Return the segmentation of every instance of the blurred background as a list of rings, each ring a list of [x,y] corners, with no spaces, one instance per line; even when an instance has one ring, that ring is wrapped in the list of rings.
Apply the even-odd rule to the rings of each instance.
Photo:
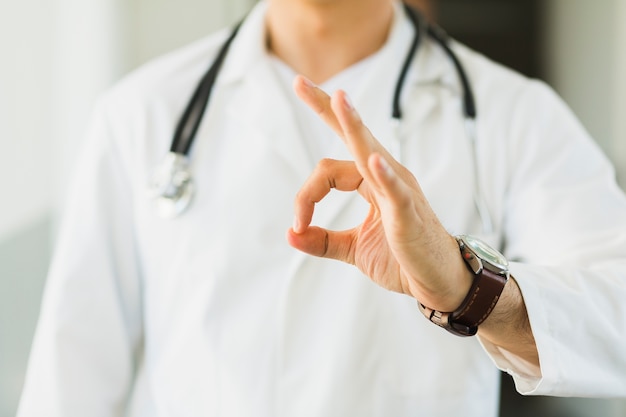
[[[0,417],[14,416],[16,408],[55,235],[55,225],[64,200],[66,186],[95,98],[123,75],[147,60],[212,32],[239,19],[255,0],[0,0],[0,149],[0,283]],[[454,37],[527,75],[545,80],[559,92],[614,163],[622,188],[626,183],[626,26],[626,1],[620,0],[413,0]],[[529,416],[542,417],[626,417],[626,400],[564,399],[520,396],[515,393],[508,376],[503,376],[501,417]]]

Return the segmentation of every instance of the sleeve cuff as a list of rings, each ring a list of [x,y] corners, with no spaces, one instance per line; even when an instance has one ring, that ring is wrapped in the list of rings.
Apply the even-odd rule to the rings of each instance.
[[[550,364],[555,364],[554,351],[551,341],[552,340],[549,320],[542,302],[543,298],[541,288],[537,285],[532,273],[532,269],[522,264],[512,262],[510,266],[511,273],[519,287],[525,303],[531,327],[539,355],[540,367],[532,364],[514,354],[479,337],[481,345],[497,367],[513,377],[517,391],[523,395],[537,395],[548,394],[550,389],[548,381],[556,379],[549,376],[554,375],[556,370],[550,368]]]
[[[532,395],[538,392],[543,380],[540,367],[533,365],[513,354],[479,337],[479,341],[494,363],[500,370],[505,372],[513,377],[516,389],[521,395]]]

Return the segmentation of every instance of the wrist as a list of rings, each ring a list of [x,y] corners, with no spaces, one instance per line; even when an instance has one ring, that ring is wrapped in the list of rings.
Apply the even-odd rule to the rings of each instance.
[[[430,288],[421,288],[420,291],[413,291],[414,297],[429,307],[438,311],[450,312],[454,311],[460,306],[470,290],[474,279],[474,274],[468,267],[461,256],[458,243],[455,237],[451,236],[450,237],[446,251],[446,260],[440,263],[437,268],[430,271],[430,276],[438,276],[437,283]]]
[[[456,285],[454,286],[453,291],[442,307],[446,309],[441,311],[455,311],[460,307],[468,295],[470,291],[476,275],[473,272],[463,260],[462,256],[459,256],[459,252],[458,245],[455,239],[455,245],[457,246],[456,261],[455,263],[457,264],[455,278]]]
[[[457,335],[464,336],[470,336],[476,334],[479,325],[487,319],[494,309],[509,277],[508,264],[504,256],[478,239],[468,236],[456,236],[460,252],[460,256],[472,276],[472,283],[459,306],[453,309],[437,310],[418,301],[418,306],[423,314],[434,323]]]

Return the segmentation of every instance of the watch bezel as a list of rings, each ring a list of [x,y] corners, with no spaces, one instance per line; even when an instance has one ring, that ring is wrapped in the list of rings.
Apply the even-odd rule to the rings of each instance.
[[[505,275],[509,269],[509,264],[504,255],[481,239],[470,235],[460,235],[455,237],[460,244],[462,253],[466,250],[472,253],[476,260],[464,256],[465,260],[471,265],[473,272],[477,274],[480,273],[485,263],[491,266],[490,270]]]

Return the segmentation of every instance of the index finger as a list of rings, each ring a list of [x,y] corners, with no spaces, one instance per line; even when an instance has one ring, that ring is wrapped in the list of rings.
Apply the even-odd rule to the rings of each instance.
[[[322,90],[305,77],[299,75],[294,79],[293,86],[294,90],[300,99],[308,105],[312,110],[316,112],[321,119],[338,135],[343,138],[343,131],[331,107],[331,98]]]
[[[335,93],[332,98],[305,77],[298,75],[294,80],[293,87],[298,97],[308,105],[342,139],[355,159],[359,170],[368,180],[372,180],[367,163],[369,156],[374,153],[380,154],[395,168],[398,164],[388,151],[371,133],[364,124],[344,91],[340,90]]]
[[[370,182],[372,180],[368,165],[368,160],[371,154],[377,153],[381,155],[390,165],[394,166],[399,164],[381,143],[377,140],[363,123],[359,115],[345,92],[339,89],[332,97],[330,105],[343,133],[342,136],[360,171]]]

